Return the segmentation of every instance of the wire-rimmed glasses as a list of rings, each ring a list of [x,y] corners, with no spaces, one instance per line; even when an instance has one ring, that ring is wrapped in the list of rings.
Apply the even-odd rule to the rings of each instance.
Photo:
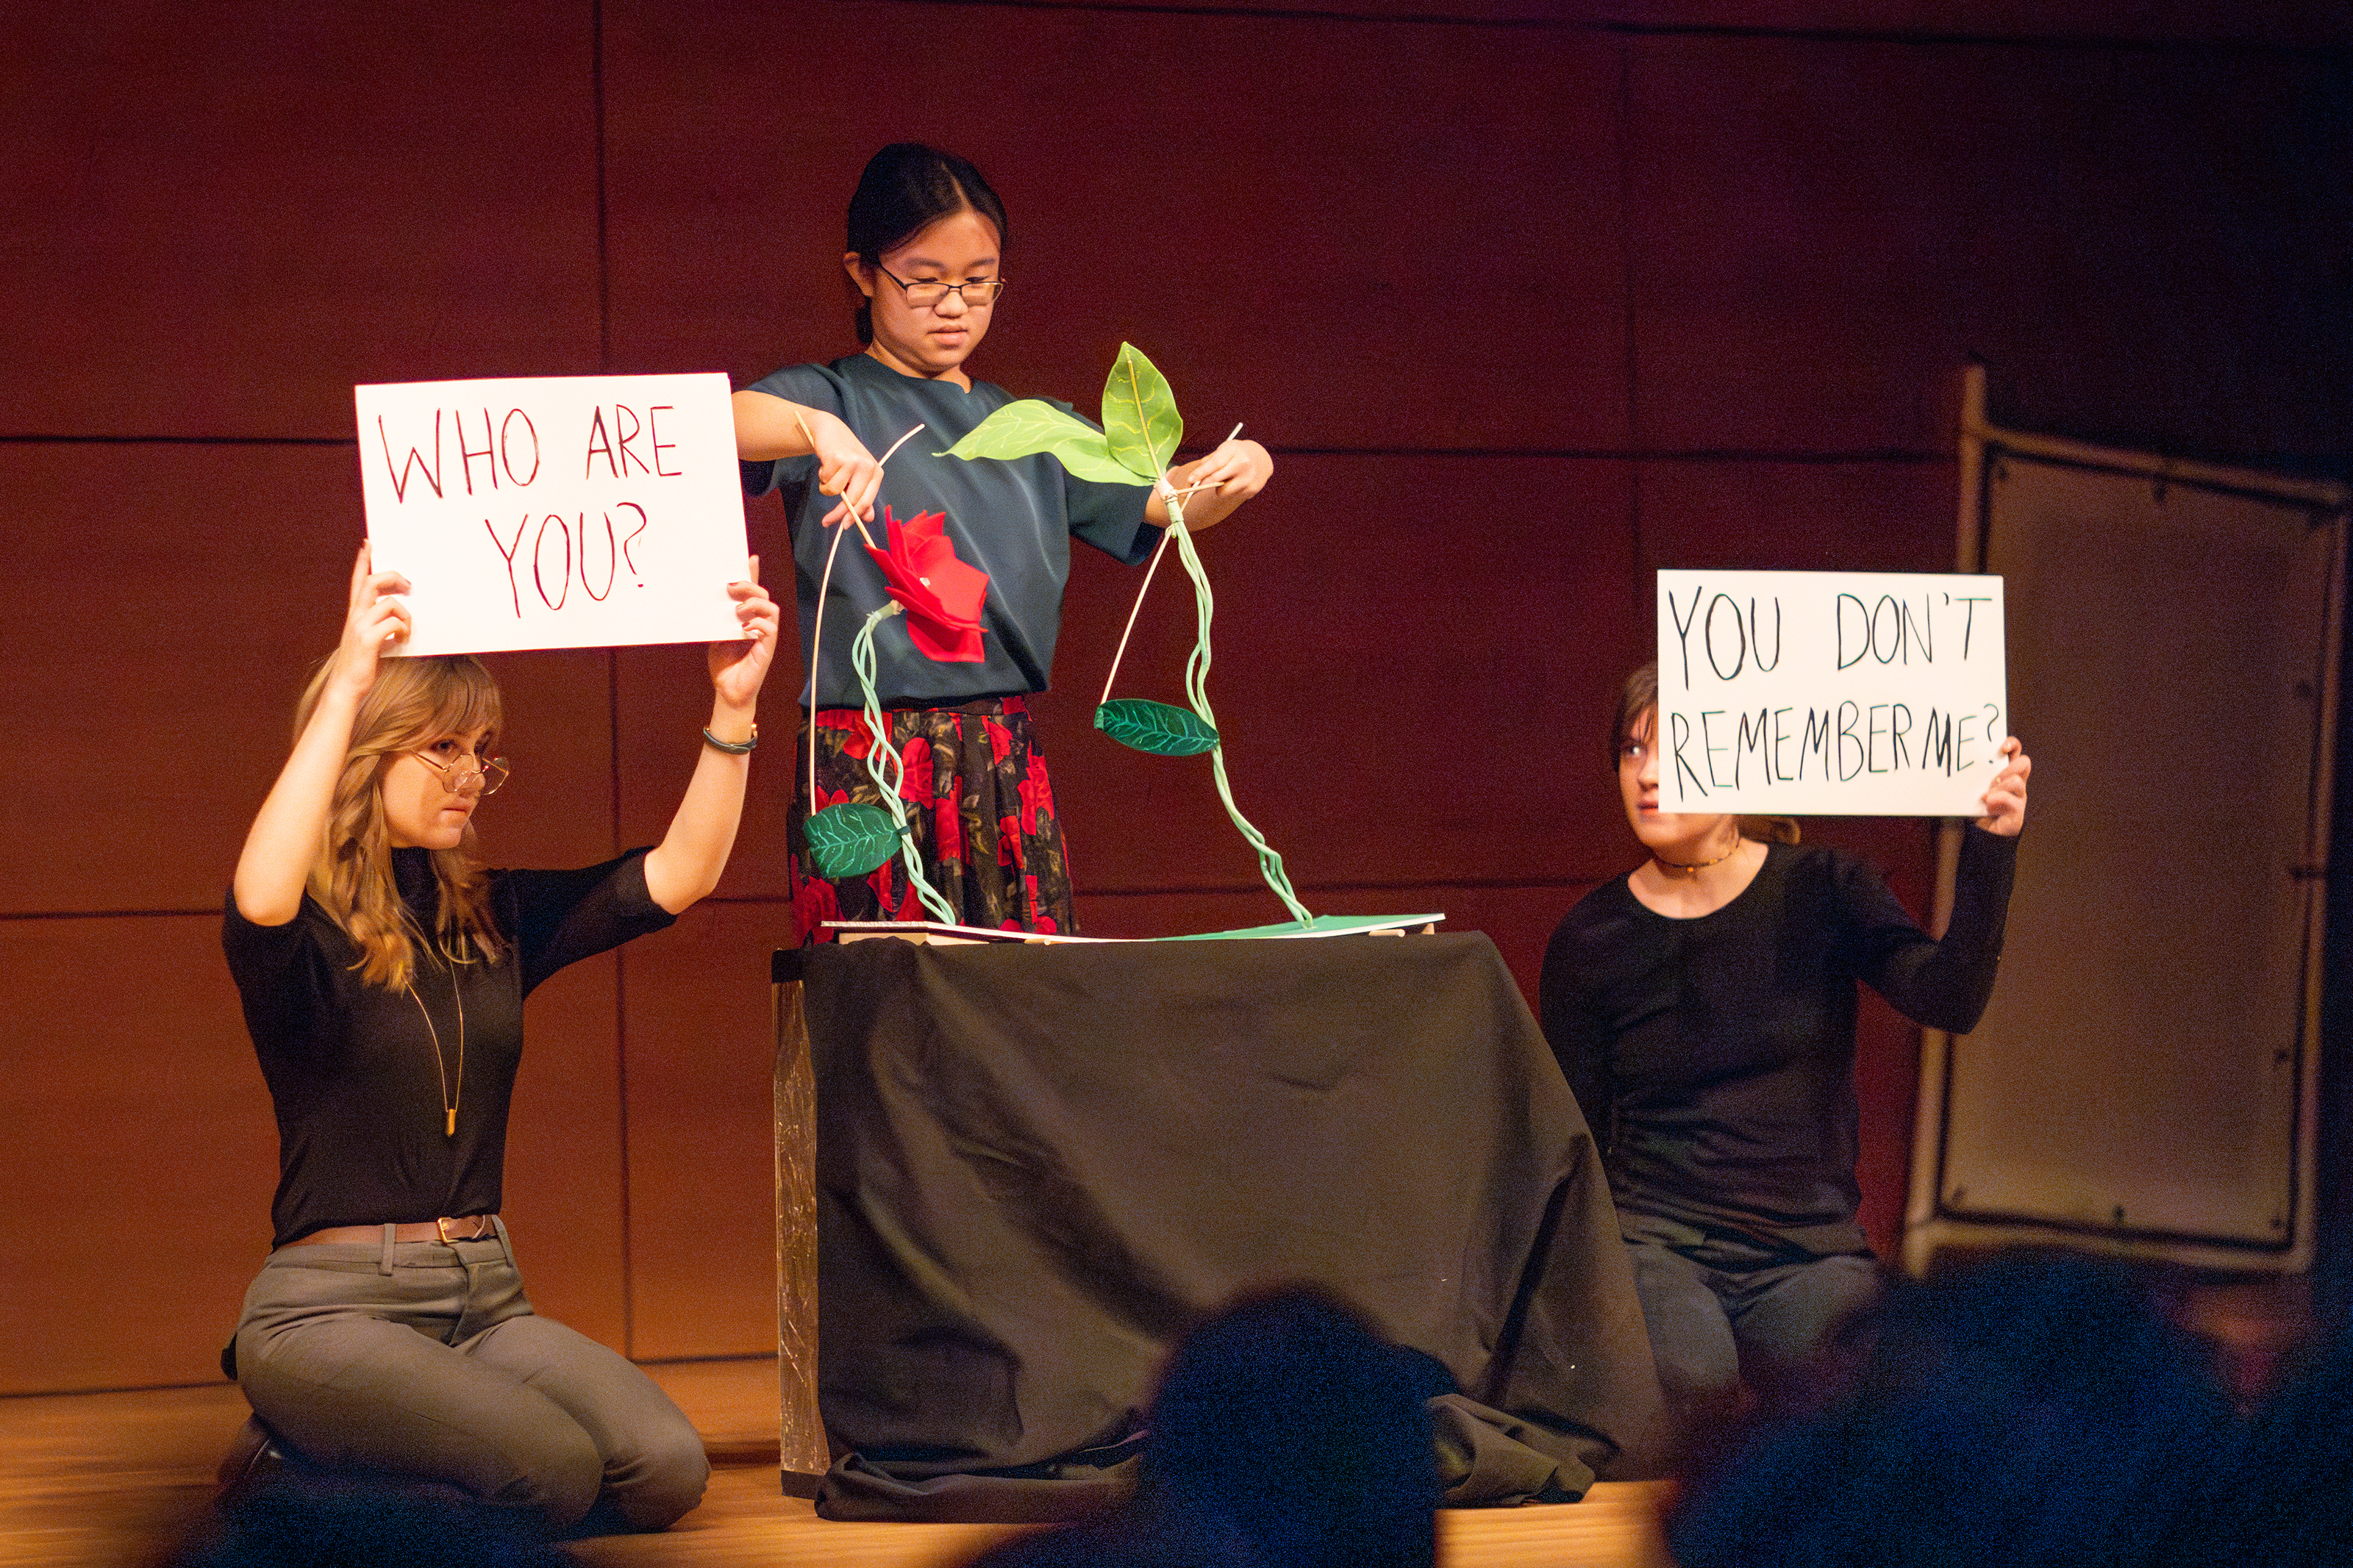
[[[911,282],[900,279],[877,264],[876,270],[901,288],[907,303],[912,307],[929,309],[935,307],[950,293],[955,293],[968,308],[985,308],[993,304],[1002,292],[1007,280],[1002,278],[953,284],[936,279]]]
[[[480,794],[484,796],[493,794],[507,781],[512,770],[505,758],[475,758],[470,752],[465,762],[443,762],[422,750],[410,753],[439,774],[446,787],[453,794],[462,793],[470,784],[478,781],[481,784]]]

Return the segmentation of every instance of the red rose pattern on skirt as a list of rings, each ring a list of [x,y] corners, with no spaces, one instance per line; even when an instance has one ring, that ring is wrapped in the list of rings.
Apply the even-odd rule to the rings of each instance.
[[[905,770],[900,789],[930,883],[958,910],[957,924],[1071,934],[1077,931],[1064,846],[1045,761],[1037,752],[1027,702],[1016,696],[947,708],[888,710],[891,738]],[[821,927],[826,921],[931,920],[899,856],[863,878],[828,881],[807,866],[805,835],[811,728],[805,714],[795,758],[795,798],[788,818],[789,874],[796,937],[802,944],[831,939]],[[861,710],[822,708],[816,713],[818,810],[846,801],[882,805],[866,761],[873,742]]]

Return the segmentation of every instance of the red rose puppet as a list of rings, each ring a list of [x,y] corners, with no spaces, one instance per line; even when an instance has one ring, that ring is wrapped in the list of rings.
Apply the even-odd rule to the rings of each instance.
[[[980,662],[983,658],[981,614],[989,581],[986,574],[958,559],[944,531],[944,512],[921,513],[903,524],[884,507],[889,551],[865,546],[885,578],[888,594],[905,609],[910,637],[916,648],[929,658],[943,662]]]

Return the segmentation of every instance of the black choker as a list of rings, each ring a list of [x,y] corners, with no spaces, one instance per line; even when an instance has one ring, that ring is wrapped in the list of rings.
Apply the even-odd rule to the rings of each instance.
[[[1746,840],[1736,837],[1734,846],[1724,854],[1709,860],[1692,863],[1682,863],[1667,861],[1654,854],[1651,859],[1672,873],[1681,873],[1695,878],[1698,871],[1723,862],[1738,853]]]

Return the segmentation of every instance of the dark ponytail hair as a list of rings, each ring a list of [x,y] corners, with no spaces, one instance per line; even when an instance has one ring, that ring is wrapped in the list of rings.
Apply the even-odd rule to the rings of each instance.
[[[938,219],[969,209],[991,223],[997,230],[1000,251],[1009,239],[1003,205],[976,167],[962,158],[923,143],[909,142],[887,145],[867,163],[848,209],[847,247],[869,266],[879,266],[882,255],[902,244]],[[860,344],[872,342],[871,306],[861,293],[855,300],[855,321]]]

